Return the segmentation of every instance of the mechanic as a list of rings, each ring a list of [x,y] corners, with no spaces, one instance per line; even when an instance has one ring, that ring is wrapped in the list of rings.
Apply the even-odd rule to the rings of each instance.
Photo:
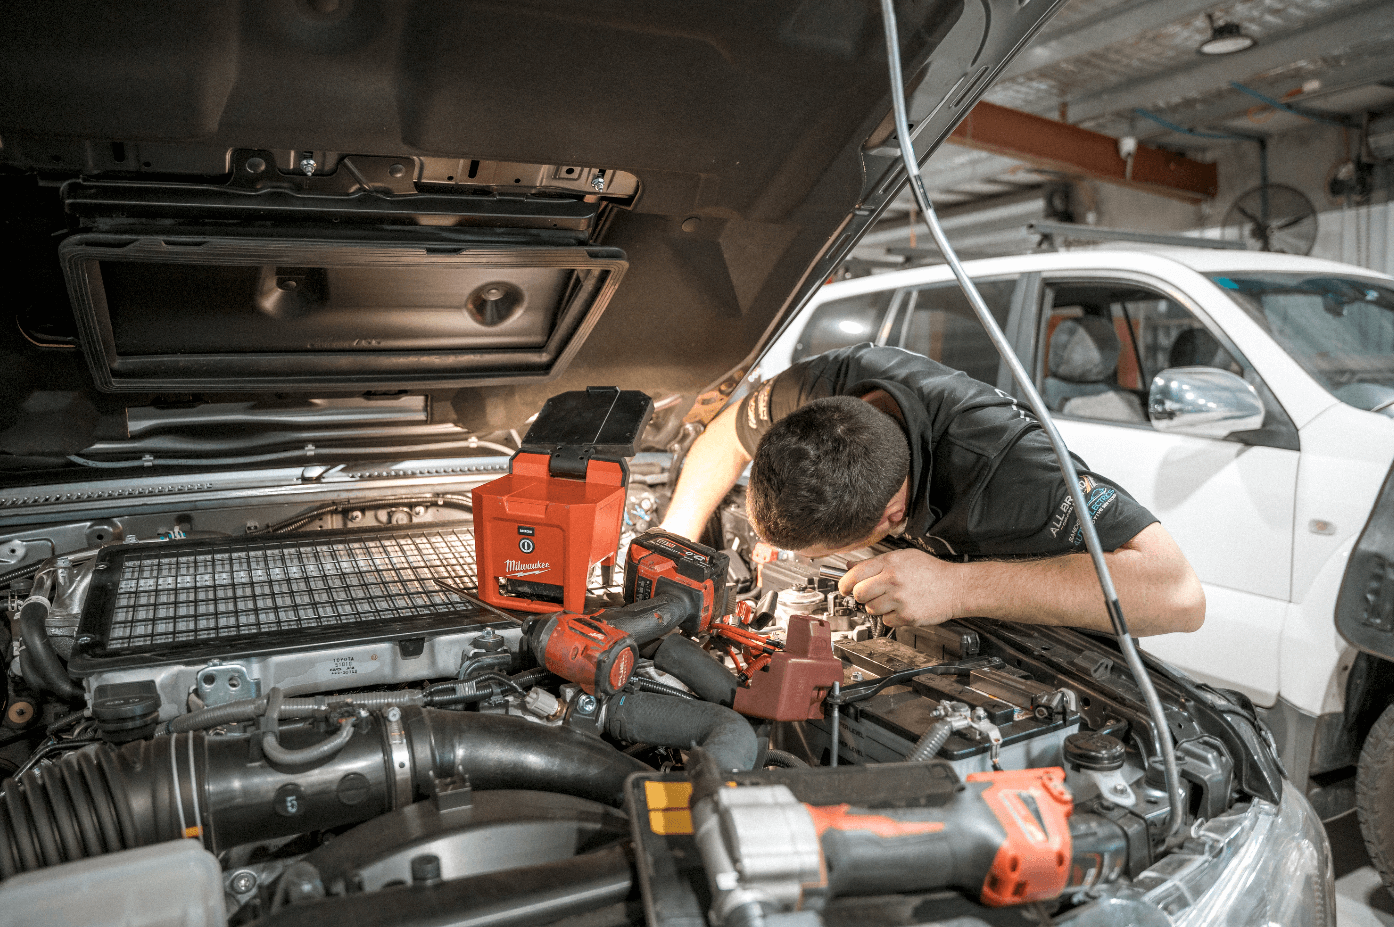
[[[857,550],[891,535],[915,544],[860,561],[840,580],[839,588],[889,625],[930,624],[971,616],[1112,631],[1103,597],[1049,439],[1032,413],[1010,396],[963,373],[903,349],[862,344],[818,355],[793,365],[720,414],[691,447],[662,527],[694,539],[752,459],[746,503],[753,527],[765,541],[812,559]],[[1109,480],[1092,472],[1075,457],[1081,483],[1127,621],[1136,636],[1198,629],[1204,620],[1204,593],[1186,557],[1155,517]]]

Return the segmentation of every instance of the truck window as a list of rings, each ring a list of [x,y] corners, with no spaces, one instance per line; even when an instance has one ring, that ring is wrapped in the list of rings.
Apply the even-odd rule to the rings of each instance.
[[[1153,377],[1167,367],[1209,366],[1244,375],[1243,368],[1212,333],[1184,306],[1155,291],[1132,284],[1091,282],[1052,283],[1037,367],[1038,386],[1051,410],[1075,417],[1145,424],[1147,395]]]
[[[899,340],[900,346],[967,373],[977,379],[992,384],[997,380],[999,356],[958,284],[953,281],[919,288],[910,292]],[[1009,277],[974,281],[989,309],[1000,325],[1005,325],[1017,278]]]
[[[791,354],[791,363],[831,350],[877,339],[895,290],[885,289],[825,302],[814,309]]]

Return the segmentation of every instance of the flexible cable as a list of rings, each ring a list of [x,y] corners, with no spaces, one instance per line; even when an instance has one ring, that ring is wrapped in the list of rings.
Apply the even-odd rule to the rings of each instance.
[[[1169,835],[1176,835],[1184,822],[1184,806],[1175,752],[1162,705],[1129,632],[1093,521],[1085,515],[1089,510],[1073,463],[1047,407],[950,244],[925,187],[914,152],[908,120],[893,0],[880,0],[889,65],[892,101],[898,144],[912,194],[933,237],[992,342],[1020,386],[1054,450],[1104,596],[1105,605],[1125,659],[1142,693],[1150,716],[1159,733],[1170,810]]]

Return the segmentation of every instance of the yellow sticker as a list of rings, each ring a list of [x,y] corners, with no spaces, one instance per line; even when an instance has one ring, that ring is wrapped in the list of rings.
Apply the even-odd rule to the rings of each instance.
[[[692,835],[693,827],[689,806],[692,788],[689,782],[663,782],[650,780],[645,782],[645,799],[649,809],[649,821],[651,830],[658,835]]]
[[[692,788],[691,783],[678,781],[668,782],[650,780],[644,782],[646,802],[650,810],[661,810],[681,808],[685,810],[689,807]]]
[[[665,836],[676,835],[692,835],[694,831],[690,810],[684,809],[650,810],[649,815],[650,829],[656,834]]]

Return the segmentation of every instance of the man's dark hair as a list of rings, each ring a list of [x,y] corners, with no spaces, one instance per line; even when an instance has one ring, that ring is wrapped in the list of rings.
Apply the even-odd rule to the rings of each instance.
[[[767,541],[783,549],[798,550],[816,546],[838,548],[864,540],[877,526],[887,506],[909,473],[908,439],[894,419],[857,397],[837,396],[813,400],[774,424],[760,440],[754,456],[747,492],[748,513],[757,532]]]

